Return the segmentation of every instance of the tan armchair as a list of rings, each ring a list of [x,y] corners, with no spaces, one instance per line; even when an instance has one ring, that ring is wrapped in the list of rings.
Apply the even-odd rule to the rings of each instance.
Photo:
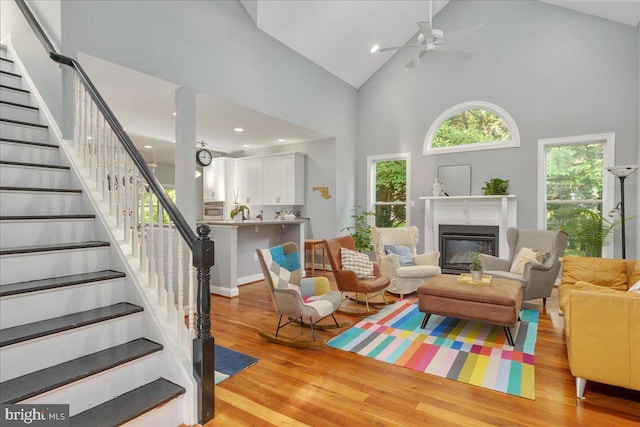
[[[513,280],[520,282],[523,288],[523,301],[543,298],[543,306],[546,306],[546,298],[550,296],[559,273],[560,267],[559,258],[563,256],[566,247],[568,236],[565,232],[561,231],[516,229],[511,227],[507,231],[507,240],[509,247],[509,259],[503,259],[484,254],[480,255],[484,272],[495,277]],[[547,257],[540,262],[525,262],[520,265],[522,272],[514,272],[514,267],[518,261],[518,254],[523,247],[534,250],[547,252]]]
[[[342,267],[341,248],[355,250],[355,244],[352,236],[349,235],[328,240],[324,240],[324,243],[339,292],[353,292],[356,294],[355,299],[358,303],[358,293],[363,293],[365,297],[365,302],[368,314],[375,312],[369,306],[368,295],[372,293],[379,293],[382,297],[386,305],[387,302],[382,291],[389,286],[389,277],[380,275],[380,270],[377,264],[373,263],[373,278],[359,278],[355,272],[350,270],[344,270]]]
[[[376,259],[380,267],[381,274],[390,277],[390,284],[387,291],[395,294],[399,294],[401,298],[406,294],[414,292],[427,278],[441,274],[439,263],[440,253],[435,251],[417,255],[417,246],[419,235],[417,227],[411,226],[400,228],[372,228],[372,238]],[[393,253],[386,253],[385,246],[399,247],[398,246],[409,247],[412,265],[401,266],[399,256]]]

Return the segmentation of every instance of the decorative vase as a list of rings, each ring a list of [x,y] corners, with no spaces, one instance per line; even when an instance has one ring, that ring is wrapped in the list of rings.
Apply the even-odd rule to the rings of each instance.
[[[440,197],[445,195],[445,187],[443,182],[438,178],[434,178],[431,188],[433,198],[434,197]]]
[[[480,282],[482,280],[483,272],[482,270],[470,270],[472,280],[476,282]]]

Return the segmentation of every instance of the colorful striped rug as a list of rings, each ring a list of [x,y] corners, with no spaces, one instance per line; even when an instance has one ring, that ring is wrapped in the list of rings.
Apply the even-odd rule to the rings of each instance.
[[[218,384],[234,375],[258,362],[260,359],[218,345],[214,345],[214,356],[215,384]]]
[[[514,347],[507,345],[503,327],[482,323],[432,315],[425,329],[420,328],[424,314],[418,311],[418,297],[399,301],[385,308],[376,314],[361,321],[350,329],[330,340],[328,346],[430,374],[534,400],[535,396],[534,379],[534,350],[537,334],[538,310],[524,309],[521,314],[521,322]]]

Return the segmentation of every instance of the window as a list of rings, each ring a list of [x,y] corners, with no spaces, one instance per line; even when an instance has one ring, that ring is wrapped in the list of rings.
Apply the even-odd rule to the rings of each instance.
[[[149,222],[149,200],[152,194],[148,191],[144,191],[143,200],[139,200],[139,204],[144,208],[144,223]],[[158,198],[154,195],[151,200],[153,201],[152,212],[153,210],[153,223],[158,223]],[[165,192],[175,204],[176,197],[176,192],[175,188],[165,188]],[[170,224],[171,222],[170,218],[167,212],[163,210],[163,224]]]
[[[423,155],[433,154],[513,147],[519,147],[519,134],[516,124],[509,114],[498,106],[489,103],[477,101],[460,104],[448,109],[435,120],[427,133],[424,144]]]
[[[409,193],[408,177],[409,165],[409,153],[400,153],[400,154],[377,156],[368,156],[370,178],[369,183],[369,202],[370,210],[375,213],[375,227],[402,227],[409,224],[409,213],[407,197]]]
[[[610,211],[611,203],[606,196],[613,193],[614,179],[604,168],[612,163],[614,139],[613,134],[545,140],[539,141],[539,162],[541,181],[539,185],[539,196],[543,207],[539,219],[539,228],[554,230],[564,230],[570,236],[565,254],[571,255],[599,257],[613,255],[611,244],[613,228],[617,225],[602,213]]]

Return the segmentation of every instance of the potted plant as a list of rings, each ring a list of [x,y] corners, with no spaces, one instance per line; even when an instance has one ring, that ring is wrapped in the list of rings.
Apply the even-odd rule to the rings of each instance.
[[[244,219],[244,211],[249,208],[248,207],[244,205],[236,205],[236,207],[230,211],[230,218],[236,222],[242,222]],[[238,218],[238,214],[242,214],[239,216]]]
[[[470,270],[471,276],[473,281],[482,281],[482,263],[480,259],[480,253],[476,252],[472,252],[470,256],[471,256]]]
[[[508,194],[507,191],[509,183],[509,180],[505,180],[498,178],[491,178],[490,180],[485,182],[485,184],[482,188],[484,195],[504,195]]]
[[[354,240],[356,250],[360,252],[371,251],[373,250],[373,244],[371,238],[371,227],[369,223],[369,216],[375,216],[375,213],[362,210],[359,206],[355,206],[352,210],[354,212],[351,216],[355,221],[355,225],[351,227],[346,227],[340,230],[354,231],[351,234]]]

